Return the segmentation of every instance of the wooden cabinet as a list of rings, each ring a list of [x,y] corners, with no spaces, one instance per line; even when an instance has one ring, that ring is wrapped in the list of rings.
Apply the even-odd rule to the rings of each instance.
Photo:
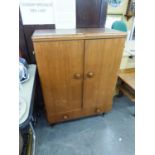
[[[112,107],[112,98],[117,78],[117,74],[119,67],[123,49],[126,34],[123,32],[121,32],[99,28],[94,28],[90,29],[61,30],[39,30],[35,31],[32,37],[35,51],[35,55],[42,87],[48,122],[51,123],[92,115],[109,111]]]

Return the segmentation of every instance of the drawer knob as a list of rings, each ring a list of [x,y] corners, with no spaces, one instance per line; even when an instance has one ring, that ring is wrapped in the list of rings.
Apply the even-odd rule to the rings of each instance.
[[[81,77],[82,76],[78,73],[74,74],[74,76],[75,79],[80,79]]]
[[[88,78],[92,78],[94,75],[94,73],[92,72],[88,72],[87,75]]]
[[[64,115],[64,117],[63,117],[65,120],[68,119],[68,115]]]
[[[101,111],[100,108],[97,108],[96,111],[98,113],[102,112]]]

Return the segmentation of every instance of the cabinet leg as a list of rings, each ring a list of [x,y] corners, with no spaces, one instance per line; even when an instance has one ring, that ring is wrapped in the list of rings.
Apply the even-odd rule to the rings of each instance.
[[[123,94],[120,90],[117,96],[116,94],[117,97],[122,97],[123,95]]]
[[[50,126],[51,127],[53,128],[55,125],[55,123],[51,123]]]

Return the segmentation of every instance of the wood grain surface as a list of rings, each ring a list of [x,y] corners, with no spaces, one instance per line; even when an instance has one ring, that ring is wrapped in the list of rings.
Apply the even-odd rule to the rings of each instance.
[[[32,38],[33,42],[45,41],[64,40],[69,40],[90,39],[94,39],[111,38],[115,38],[126,37],[126,32],[122,32],[117,30],[115,30],[104,28],[81,28],[77,29],[53,29],[41,30],[37,30],[33,33]]]
[[[80,40],[81,41],[71,41],[49,42],[35,43],[34,45],[36,53],[36,57],[38,68],[39,73],[41,81],[44,98],[47,114],[52,113],[52,114],[71,111],[72,110],[81,109],[82,105],[82,96],[83,74],[83,67],[84,63],[83,59],[84,51],[84,41]],[[80,74],[80,77],[76,77],[76,74]]]
[[[84,96],[83,101],[84,103],[84,107],[92,107],[97,108],[104,107],[106,111],[107,110],[112,108],[112,98],[117,78],[117,72],[119,68],[122,55],[124,41],[125,40],[122,38],[117,39],[108,39],[86,40],[85,43],[85,67],[84,71],[85,71],[84,77],[85,75],[84,88]],[[87,76],[91,71],[94,75],[91,77]]]

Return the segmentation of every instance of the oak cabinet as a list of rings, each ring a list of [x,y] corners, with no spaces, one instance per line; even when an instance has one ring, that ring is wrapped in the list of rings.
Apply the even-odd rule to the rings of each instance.
[[[35,53],[36,63],[37,61],[38,70],[41,82],[47,117],[49,123],[53,123],[81,117],[86,116],[93,115],[109,111],[112,107],[112,98],[117,78],[117,74],[122,56],[122,52],[124,47],[124,43],[126,34],[123,32],[121,32],[99,28],[93,28],[89,29],[61,30],[36,30],[32,37]]]

